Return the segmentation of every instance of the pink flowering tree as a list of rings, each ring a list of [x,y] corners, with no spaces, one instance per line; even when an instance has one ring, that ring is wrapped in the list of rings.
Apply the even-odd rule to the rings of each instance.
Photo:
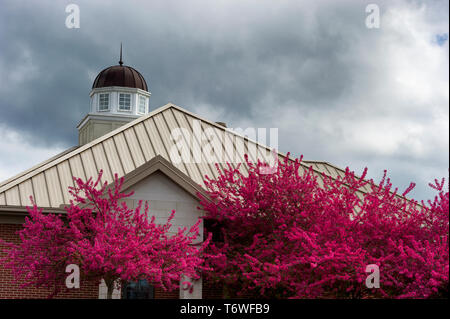
[[[108,289],[108,298],[111,298],[114,287],[124,281],[135,281],[144,278],[154,285],[169,291],[178,288],[182,275],[197,280],[203,261],[202,252],[208,241],[199,246],[192,245],[199,235],[199,221],[189,229],[184,228],[171,233],[171,222],[176,211],[171,212],[165,224],[155,224],[155,218],[148,215],[148,204],[140,201],[136,209],[129,209],[123,201],[132,194],[120,193],[123,181],[115,176],[115,183],[111,186],[100,183],[102,171],[95,182],[91,179],[85,181],[75,178],[75,187],[70,187],[70,193],[74,198],[66,209],[66,215],[45,214],[35,205],[29,209],[29,215],[26,219],[23,229],[19,231],[20,244],[8,243],[7,256],[4,261],[6,267],[10,268],[16,278],[24,281],[23,285],[52,288],[54,294],[58,293],[68,275],[65,271],[67,264],[77,264],[84,280],[105,281]]]
[[[224,285],[226,295],[230,297],[243,296],[275,298],[420,298],[441,297],[448,294],[449,256],[448,236],[449,232],[449,192],[444,190],[444,180],[431,185],[438,193],[435,200],[420,204],[404,198],[414,185],[400,195],[385,176],[378,185],[371,180],[365,180],[367,169],[360,178],[347,168],[344,176],[333,179],[323,174],[321,179],[311,170],[301,168],[301,159],[291,160],[286,158],[284,162],[280,162],[275,174],[263,174],[265,164],[247,162],[248,174],[244,174],[230,165],[214,180],[207,178],[206,183],[208,199],[200,194],[201,206],[206,212],[206,223],[214,234],[213,241],[208,248],[208,266],[214,270],[206,273],[209,279]],[[380,287],[369,289],[366,285],[368,265],[378,265],[380,277]]]

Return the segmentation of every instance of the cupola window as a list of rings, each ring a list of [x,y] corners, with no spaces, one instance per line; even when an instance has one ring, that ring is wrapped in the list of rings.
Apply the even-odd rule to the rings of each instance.
[[[109,93],[104,93],[106,94],[99,94],[99,111],[105,111],[109,110]]]
[[[140,95],[139,98],[139,105],[138,112],[144,114],[146,113],[146,100],[147,100],[145,96]]]
[[[131,111],[131,94],[120,93],[119,96],[119,111]]]

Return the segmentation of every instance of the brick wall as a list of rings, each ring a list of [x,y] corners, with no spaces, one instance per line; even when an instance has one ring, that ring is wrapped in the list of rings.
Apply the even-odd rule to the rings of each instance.
[[[0,266],[0,299],[28,299],[47,298],[51,291],[47,289],[30,287],[24,288],[20,288],[20,282],[16,282],[10,270]],[[60,293],[54,298],[66,298],[77,299],[81,298],[90,299],[97,299],[99,296],[99,287],[97,282],[86,282],[82,280],[80,289],[68,289],[64,287]],[[0,238],[8,242],[19,243],[19,238],[16,232],[21,229],[21,225],[15,224],[0,224]],[[202,294],[203,299],[220,299],[223,295],[223,290],[222,286],[203,281]],[[179,291],[165,291],[160,288],[156,288],[154,297],[157,299],[179,299]],[[0,244],[0,258],[5,257],[4,246]]]
[[[24,288],[20,288],[21,282],[16,282],[10,270],[0,266],[0,299],[30,299],[47,298],[51,292],[49,289],[29,287]],[[98,282],[88,282],[81,280],[79,289],[68,289],[63,286],[62,291],[54,298],[69,298],[77,299],[81,298],[98,299]],[[0,224],[0,238],[8,242],[12,242],[19,243],[19,238],[16,232],[21,229],[21,225],[15,224]],[[6,255],[4,251],[5,246],[0,244],[0,259]]]
[[[51,291],[47,289],[30,287],[20,288],[21,283],[15,281],[13,276],[10,270],[0,266],[0,299],[36,299],[47,298]],[[63,298],[78,299],[82,298],[87,299],[97,299],[99,296],[99,287],[97,282],[84,282],[81,278],[80,289],[68,289],[64,287],[60,293],[54,298],[65,299]],[[0,224],[0,238],[8,242],[19,243],[19,236],[15,233],[21,229],[21,225],[15,224]],[[169,292],[157,287],[155,290],[155,299],[179,299],[179,290]],[[0,244],[0,259],[6,255],[4,251],[5,246]]]
[[[170,291],[165,291],[161,288],[155,288],[154,294],[154,298],[157,299],[179,299],[179,292],[178,290]]]
[[[202,295],[202,299],[222,299],[223,297],[223,285],[207,281],[206,279],[203,279]]]

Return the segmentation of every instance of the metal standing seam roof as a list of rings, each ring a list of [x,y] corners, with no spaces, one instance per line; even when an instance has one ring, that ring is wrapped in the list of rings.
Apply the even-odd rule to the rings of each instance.
[[[248,153],[249,147],[256,147],[258,159],[265,159],[263,155],[271,151],[269,147],[260,144],[210,121],[204,119],[176,105],[169,103],[85,145],[70,149],[7,180],[0,184],[0,205],[16,206],[25,206],[30,205],[29,195],[33,196],[37,205],[43,207],[59,207],[70,202],[67,186],[73,186],[72,176],[83,178],[96,177],[101,168],[104,171],[102,181],[112,182],[114,173],[123,176],[135,170],[159,155],[164,158],[202,187],[204,187],[204,176],[217,177],[218,173],[214,163],[173,163],[169,155],[170,149],[174,144],[171,135],[171,131],[176,128],[184,128],[193,135],[193,124],[194,120],[200,121],[203,133],[209,127],[218,138],[214,141],[224,141],[232,144],[239,161],[245,163],[244,154]],[[334,178],[339,175],[344,176],[343,170],[325,162],[303,161],[302,166],[305,170],[311,166],[322,183],[322,172]],[[190,154],[195,154],[206,141],[200,141],[194,138]],[[233,163],[232,155],[224,145],[215,145],[222,148],[225,161]],[[240,169],[243,173],[247,172],[246,166],[241,164]],[[362,192],[369,190],[367,186],[359,192],[362,199]],[[284,158],[286,154],[278,153],[280,159]],[[224,163],[217,161],[220,167],[224,168]],[[250,161],[257,161],[250,154]],[[238,143],[244,146],[237,150]]]

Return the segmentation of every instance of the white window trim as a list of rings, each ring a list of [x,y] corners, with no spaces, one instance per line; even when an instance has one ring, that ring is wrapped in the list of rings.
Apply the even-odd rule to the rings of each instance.
[[[100,112],[106,112],[110,111],[111,107],[111,96],[109,92],[104,92],[106,93],[99,93],[97,97],[97,111]],[[100,109],[100,95],[101,95],[104,94],[108,95],[108,108],[106,109]]]
[[[146,114],[147,112],[147,101],[148,101],[147,97],[144,97],[146,96],[139,94],[141,95],[138,95],[137,112],[139,114]],[[144,98],[144,112],[140,112],[140,102],[141,98]]]
[[[132,102],[133,94],[124,92],[119,92],[117,95],[117,110],[118,112],[131,113],[133,109],[133,104]],[[121,109],[120,106],[120,95],[122,94],[126,95],[125,94],[130,96],[130,108],[129,110]]]

